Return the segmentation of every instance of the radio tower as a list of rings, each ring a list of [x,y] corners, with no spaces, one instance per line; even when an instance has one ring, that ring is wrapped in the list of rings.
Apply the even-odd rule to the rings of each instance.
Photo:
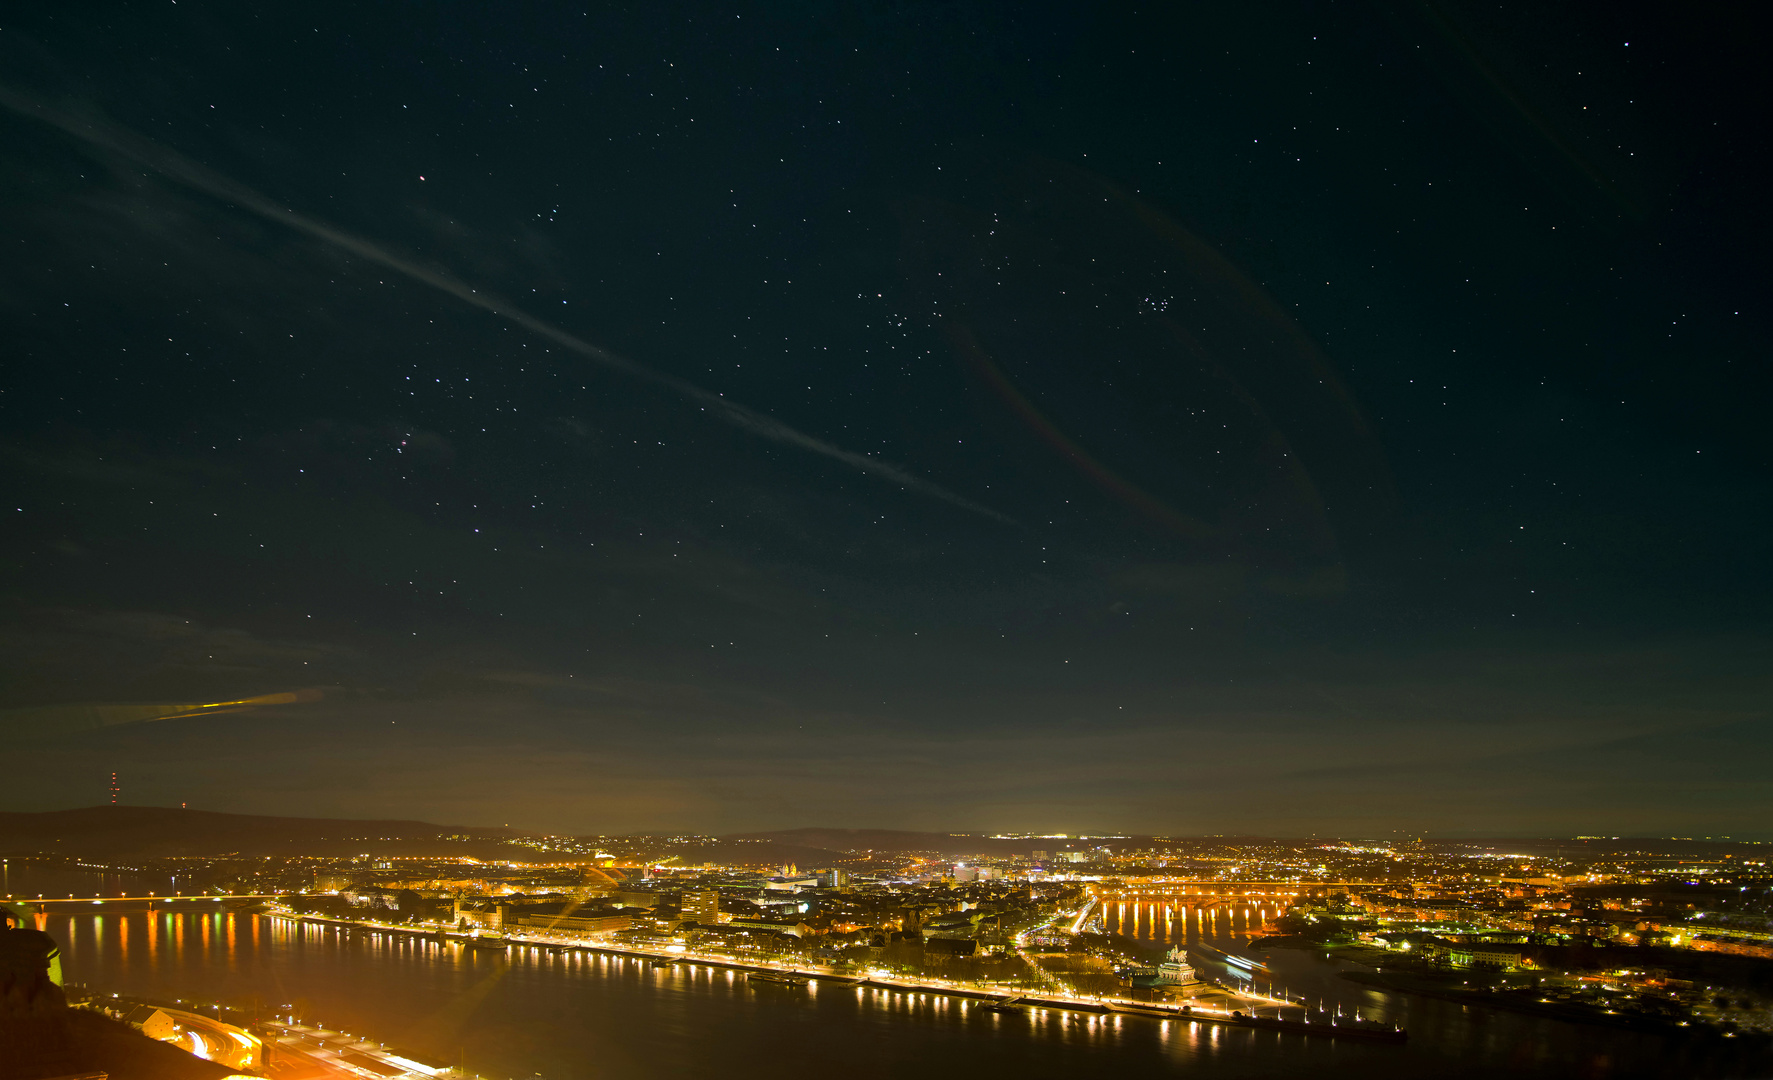
[[[120,793],[120,788],[117,771],[111,771],[110,790],[110,801],[112,805],[116,805],[118,801],[118,797]]]

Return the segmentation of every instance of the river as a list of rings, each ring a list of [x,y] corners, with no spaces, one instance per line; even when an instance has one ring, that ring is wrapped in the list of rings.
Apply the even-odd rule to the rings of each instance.
[[[1406,1046],[1336,1040],[1144,1019],[1045,1012],[993,1015],[954,998],[817,984],[806,988],[754,985],[724,970],[686,964],[662,969],[622,957],[516,950],[506,955],[336,930],[206,905],[184,905],[151,913],[49,913],[39,923],[63,943],[67,978],[104,991],[296,1009],[311,1021],[447,1060],[496,1080],[595,1080],[629,1069],[648,1076],[762,1078],[800,1070],[916,1080],[1005,1075],[1034,1078],[1113,1074],[1229,1080],[1262,1077],[1364,1078],[1571,1077],[1594,1078],[1745,1076],[1768,1074],[1656,1037],[1468,1008],[1444,1002],[1373,991],[1334,977],[1335,967],[1308,953],[1277,950],[1267,962],[1295,995],[1402,1025],[1412,1034]],[[1234,949],[1261,922],[1261,910],[1195,909],[1182,917],[1139,919],[1110,909],[1110,923],[1138,936]],[[26,880],[13,867],[14,896],[116,894],[134,884],[58,871],[53,890],[39,868]]]

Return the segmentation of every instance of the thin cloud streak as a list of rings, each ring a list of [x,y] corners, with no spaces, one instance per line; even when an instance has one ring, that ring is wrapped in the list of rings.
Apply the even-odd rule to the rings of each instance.
[[[1005,524],[1015,524],[1006,515],[914,475],[899,466],[844,449],[786,425],[779,420],[676,377],[652,369],[593,344],[452,277],[401,258],[372,243],[279,205],[269,198],[156,143],[112,124],[63,112],[1,85],[0,104],[19,114],[49,124],[89,144],[120,155],[180,183],[321,240],[476,306],[621,374],[672,391],[752,435],[832,459],[895,484]]]

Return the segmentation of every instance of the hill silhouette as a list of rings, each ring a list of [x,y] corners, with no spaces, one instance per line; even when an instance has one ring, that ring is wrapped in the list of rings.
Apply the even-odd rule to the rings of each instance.
[[[537,834],[513,828],[438,824],[413,820],[309,818],[236,814],[160,807],[107,805],[49,812],[0,812],[0,853],[125,858],[237,855],[247,856],[458,855],[507,859],[536,854],[510,843]],[[809,827],[724,835],[697,842],[660,844],[656,856],[760,866],[794,863],[802,867],[854,864],[857,856],[872,852],[886,858],[905,851],[949,856],[1026,855],[1034,848],[1066,849],[1067,840],[998,839],[979,834]]]
[[[794,829],[739,834],[723,839],[753,841],[769,841],[789,847],[811,848],[839,852],[930,852],[951,856],[984,854],[1025,856],[1034,848],[1065,849],[1066,840],[997,839],[984,834],[944,833],[878,829],[805,827]]]
[[[513,829],[441,825],[417,821],[277,817],[140,806],[100,806],[65,811],[0,813],[0,851],[15,854],[37,853],[138,858],[232,854],[250,855],[469,854],[500,849],[504,841],[524,834]]]

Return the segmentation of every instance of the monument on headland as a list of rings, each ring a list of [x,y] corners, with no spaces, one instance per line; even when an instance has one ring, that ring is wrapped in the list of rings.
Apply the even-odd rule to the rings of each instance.
[[[1164,961],[1159,964],[1154,984],[1169,986],[1185,986],[1199,981],[1192,966],[1188,964],[1185,952],[1179,945],[1169,950]]]

